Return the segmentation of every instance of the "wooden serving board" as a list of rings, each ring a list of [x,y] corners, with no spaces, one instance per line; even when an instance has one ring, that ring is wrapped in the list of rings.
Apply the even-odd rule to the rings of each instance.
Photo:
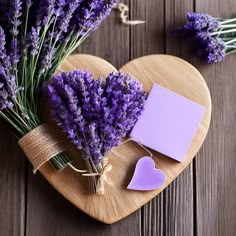
[[[182,163],[177,162],[156,152],[153,152],[157,168],[163,170],[166,175],[166,181],[164,186],[159,189],[145,192],[128,190],[126,188],[131,179],[134,172],[135,165],[139,158],[147,154],[140,146],[132,142],[124,144],[114,150],[109,158],[109,162],[113,167],[112,171],[108,174],[114,185],[112,186],[106,185],[106,192],[104,196],[93,195],[88,193],[87,188],[87,177],[82,177],[80,174],[73,171],[68,167],[57,173],[48,163],[40,168],[40,172],[50,183],[58,191],[74,205],[92,217],[102,222],[109,224],[113,223],[125,217],[138,209],[160,193],[189,165],[200,148],[206,136],[209,127],[211,114],[211,100],[208,88],[202,76],[192,65],[181,59],[173,56],[161,55],[152,55],[136,59],[126,64],[120,70],[131,74],[136,79],[142,82],[146,91],[149,91],[155,82],[206,107],[206,111],[203,119],[197,130],[196,134],[189,150]],[[90,70],[96,79],[99,76],[106,77],[109,72],[116,70],[113,65],[100,58],[88,55],[73,55],[69,57],[61,68],[61,70],[70,71],[76,68]]]

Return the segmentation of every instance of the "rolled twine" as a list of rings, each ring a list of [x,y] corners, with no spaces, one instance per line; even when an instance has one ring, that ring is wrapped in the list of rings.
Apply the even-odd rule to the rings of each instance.
[[[18,143],[26,155],[33,166],[34,168],[33,172],[36,173],[37,170],[48,161],[53,157],[64,151],[63,145],[61,143],[55,136],[52,129],[49,125],[45,124],[42,124],[30,132],[20,139]]]

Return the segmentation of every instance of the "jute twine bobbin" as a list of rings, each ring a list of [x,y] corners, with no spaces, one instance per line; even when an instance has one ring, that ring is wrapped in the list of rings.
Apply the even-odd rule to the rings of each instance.
[[[33,166],[34,168],[33,172],[36,173],[36,172],[39,168],[53,157],[60,153],[64,151],[64,149],[59,140],[53,135],[53,131],[51,127],[47,124],[42,124],[30,132],[20,139],[18,143],[26,155]]]

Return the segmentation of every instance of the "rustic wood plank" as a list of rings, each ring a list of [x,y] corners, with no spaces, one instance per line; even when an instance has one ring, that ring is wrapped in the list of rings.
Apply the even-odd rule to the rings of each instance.
[[[0,158],[1,162],[0,169],[0,187],[1,191],[0,196],[0,236],[6,236],[10,235],[15,236],[23,236],[25,232],[25,196],[26,174],[26,159],[23,154],[18,145],[15,137],[6,129],[6,125],[1,120],[0,129],[1,127],[0,138]],[[1,0],[0,12],[0,16],[3,20],[5,12],[4,12],[6,5],[9,2],[6,0]]]
[[[25,166],[26,160],[23,154],[17,144],[16,138],[11,135],[8,130],[7,130],[1,126],[0,139],[0,158],[1,162],[0,169],[0,187],[1,191],[0,198],[0,235],[5,236],[11,235],[13,236],[24,235],[25,227],[25,219],[24,215],[25,209]]]
[[[117,68],[119,68],[123,65],[130,60],[130,50],[129,46],[130,36],[129,28],[121,24],[120,19],[120,15],[119,11],[115,9],[106,21],[102,24],[100,28],[89,37],[76,51],[78,53],[84,53],[89,54],[103,58],[112,64]],[[129,0],[126,0],[125,3],[129,4]]]
[[[140,229],[140,213],[136,212],[125,219],[115,224],[110,226],[97,222],[80,211],[68,202],[47,183],[45,179],[40,175],[32,176],[32,167],[29,170],[28,202],[27,211],[27,235],[41,236],[42,235],[48,236],[53,235],[129,235],[134,236],[139,235]],[[123,26],[119,24],[119,17],[117,12],[113,12],[111,17],[105,22],[103,24],[77,51],[78,52],[97,55],[113,63],[117,68],[129,61],[130,54],[129,45],[129,28]]]
[[[235,161],[236,149],[235,145],[236,141],[236,125],[235,121],[236,113],[236,91],[235,68],[235,55],[231,55],[222,63],[211,65],[206,65],[197,61],[196,63],[207,81],[210,88],[212,97],[213,109],[211,128],[206,142],[196,161],[196,191],[197,199],[196,203],[197,215],[197,221],[196,230],[198,235],[212,235],[219,236],[224,235],[231,236],[235,235],[236,229],[235,219],[236,205],[235,197],[236,193],[235,179],[236,181]],[[196,12],[205,12],[220,17],[229,17],[236,12],[235,0],[222,1],[218,0],[198,0],[196,3]]]
[[[192,10],[193,5],[192,1],[170,1],[146,1],[145,3],[142,1],[133,1],[133,18],[139,18],[147,20],[147,25],[140,26],[135,29],[132,29],[132,38],[133,40],[131,44],[133,49],[132,54],[135,57],[150,53],[166,53],[181,56],[187,60],[186,54],[181,48],[177,47],[178,44],[169,36],[170,30],[174,29],[176,25],[180,24],[183,19],[183,14],[188,10]],[[154,200],[144,207],[143,212],[143,233],[150,235],[193,235],[193,189],[192,166],[191,166],[182,174],[160,195]],[[159,9],[158,14],[155,12]]]
[[[164,226],[165,235],[173,236],[174,235],[189,236],[194,235],[194,193],[193,188],[194,184],[193,175],[193,165],[191,164],[168,188],[165,193],[165,204],[164,208],[165,214],[165,228]],[[186,60],[191,61],[188,50],[185,45],[175,38],[172,37],[172,31],[184,23],[185,19],[185,15],[187,11],[193,11],[193,1],[185,0],[178,0],[174,1],[170,0],[166,0],[165,10],[166,40],[166,53],[173,55],[178,56]]]
[[[157,1],[155,0],[150,0],[146,1],[140,0],[131,0],[131,7],[130,5],[131,13],[131,19],[137,19],[146,21],[146,23],[142,25],[138,25],[131,28],[131,58],[136,58],[145,55],[151,54],[164,53],[165,51],[165,4],[164,0]],[[147,204],[142,208],[142,222],[141,235],[164,235],[164,230],[165,226],[163,221],[164,217],[165,191],[164,191],[157,197]]]

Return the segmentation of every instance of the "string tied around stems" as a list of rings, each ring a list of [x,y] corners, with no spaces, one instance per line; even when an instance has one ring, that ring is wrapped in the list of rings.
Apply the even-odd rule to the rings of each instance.
[[[67,165],[76,172],[81,173],[82,176],[87,177],[98,177],[98,178],[95,184],[95,190],[96,194],[100,195],[104,195],[105,191],[105,183],[109,184],[111,187],[113,184],[112,179],[108,177],[108,173],[111,172],[112,168],[112,164],[108,164],[108,158],[105,158],[102,162],[101,172],[95,172],[97,173],[90,172],[87,170],[85,170],[79,169],[75,167],[70,163]],[[153,156],[152,152],[147,149],[143,144],[142,146],[142,142],[140,139],[134,138],[130,138],[122,142],[121,145],[122,145],[131,141],[133,141],[139,145],[141,147],[148,153],[151,158],[153,158]]]
[[[100,195],[104,195],[105,191],[105,183],[109,184],[111,187],[113,184],[113,183],[111,179],[109,178],[107,174],[112,170],[112,165],[110,164],[108,164],[107,157],[103,162],[101,171],[98,173],[86,173],[82,174],[82,176],[93,177],[98,177],[98,179],[96,183],[95,190],[96,190],[96,194]]]
[[[99,172],[93,173],[86,170],[80,169],[79,169],[75,167],[70,163],[68,165],[71,169],[75,171],[75,172],[82,173],[81,175],[87,177],[98,177],[98,180],[97,180],[95,189],[97,194],[99,195],[103,195],[105,193],[105,189],[104,184],[105,182],[112,186],[113,184],[110,178],[109,179],[107,175],[112,169],[112,165],[110,164],[108,164],[108,160],[106,157],[103,161],[101,171]]]

